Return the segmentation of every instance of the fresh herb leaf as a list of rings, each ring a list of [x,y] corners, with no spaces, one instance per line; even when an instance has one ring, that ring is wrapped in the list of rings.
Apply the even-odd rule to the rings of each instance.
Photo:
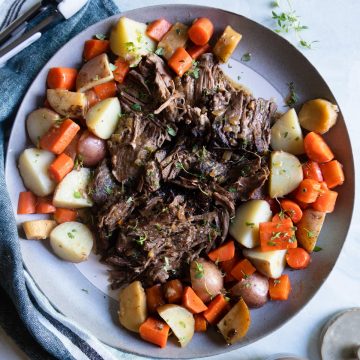
[[[253,222],[249,222],[247,221],[246,220],[245,225],[249,227],[254,228],[255,224]]]
[[[203,264],[198,262],[199,261],[195,261],[195,277],[196,279],[200,279],[203,278],[204,274],[204,269]]]
[[[172,127],[168,125],[167,127],[167,131],[169,135],[173,137],[176,136],[176,132]]]
[[[137,111],[141,111],[142,109],[140,104],[135,103],[130,106],[132,110]]]
[[[147,235],[145,234],[140,236],[139,237],[136,241],[135,239],[136,243],[137,243],[142,246],[144,245],[144,243],[147,239]]]
[[[80,170],[83,166],[83,156],[79,154],[77,154],[74,163],[74,167],[76,170]]]
[[[115,64],[109,63],[109,67],[112,72],[116,70],[117,68],[117,66],[113,65]]]
[[[113,194],[112,193],[112,188],[110,186],[106,186],[105,188],[105,192],[109,195]]]
[[[233,193],[237,192],[237,189],[233,187],[231,187],[227,190],[231,193]]]
[[[275,286],[281,283],[281,280],[279,279],[275,279],[274,278],[273,283]]]
[[[194,60],[192,62],[192,68],[186,72],[186,74],[194,78],[194,79],[198,79],[199,78],[200,70],[198,67],[198,62]]]
[[[315,246],[313,250],[313,252],[318,252],[324,249],[320,248],[322,247],[316,246]]]
[[[98,33],[99,34],[95,34],[95,38],[99,40],[104,40],[108,37],[104,34]]]
[[[306,232],[306,234],[308,238],[312,238],[316,237],[316,232],[305,228],[304,229]]]
[[[295,85],[292,81],[288,83],[289,90],[289,94],[286,100],[286,102],[287,106],[291,108],[295,106],[298,100],[298,97],[295,91]]]
[[[246,62],[250,61],[252,57],[252,54],[248,52],[244,54],[243,54],[241,58],[241,61]]]
[[[178,28],[175,30],[178,35],[180,35],[181,34],[181,30]]]
[[[74,239],[76,237],[70,232],[68,232],[67,235],[70,239]]]
[[[287,138],[288,134],[287,130],[284,134],[284,138]]]
[[[82,196],[80,192],[78,191],[74,191],[73,196],[74,198],[78,199],[82,198]]]
[[[164,48],[160,47],[159,47],[155,50],[155,54],[159,56],[162,56],[164,53]]]

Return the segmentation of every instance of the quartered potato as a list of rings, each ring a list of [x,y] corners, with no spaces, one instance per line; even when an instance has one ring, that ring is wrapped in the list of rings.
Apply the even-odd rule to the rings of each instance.
[[[114,77],[110,67],[109,61],[107,55],[103,53],[93,58],[85,63],[80,70],[77,77],[76,82],[76,88],[78,92],[82,93],[98,85],[111,81]]]
[[[242,245],[248,248],[253,248],[259,245],[260,242],[259,237],[259,223],[268,221],[272,218],[272,213],[268,202],[264,200],[250,200],[242,204],[237,208],[234,220],[232,222],[229,228],[229,232],[233,238],[239,242]]]
[[[59,89],[47,89],[47,99],[51,107],[59,114],[68,117],[78,119],[84,117],[87,110],[88,105],[87,99],[85,94],[78,92],[72,92],[67,90]]]
[[[89,196],[87,192],[87,188],[90,180],[91,171],[87,168],[82,168],[78,170],[73,170],[63,178],[63,179],[57,186],[55,190],[53,201],[53,205],[56,207],[67,208],[78,208],[91,207],[93,203]]]
[[[30,113],[27,118],[26,123],[27,129],[30,139],[35,146],[38,146],[39,141],[42,136],[54,125],[60,120],[59,114],[47,108],[39,108]]]
[[[48,169],[49,165],[53,162],[55,158],[54,154],[48,151],[40,149],[35,148],[31,148],[23,151],[19,159],[19,170],[25,186],[30,190],[36,195],[41,196],[45,196],[51,194],[54,190],[55,186],[55,182],[51,180],[48,174]]]
[[[33,220],[31,221],[27,221],[22,224],[25,234],[27,239],[41,240],[49,238],[51,232],[57,225],[56,221],[52,220]]]
[[[188,27],[183,24],[178,22],[173,25],[170,30],[166,33],[158,44],[158,49],[162,48],[162,54],[165,59],[169,60],[172,55],[173,55],[177,48],[181,47],[185,47],[188,39]]]
[[[216,43],[213,49],[213,52],[221,62],[225,63],[229,60],[231,56],[241,39],[242,35],[234,30],[231,26],[227,25],[223,33]]]
[[[64,260],[69,261],[74,263],[78,263],[86,260],[90,254],[94,243],[94,236],[87,226],[78,222],[65,222],[55,227],[50,234],[50,244],[55,254]]]
[[[280,117],[271,128],[271,146],[273,150],[280,150],[285,151],[294,155],[299,155],[304,153],[303,136],[298,117],[295,110],[292,108]]]
[[[172,304],[168,304],[166,305],[160,306],[157,310],[160,316],[169,326],[174,334],[178,339],[180,343],[181,347],[185,347],[189,343],[192,338],[194,334],[195,321],[192,313],[183,307],[178,305]]]
[[[122,326],[131,331],[135,332],[139,332],[139,328],[142,323],[146,320],[147,316],[147,310],[146,295],[140,281],[134,281],[120,291],[119,300],[119,320]]]

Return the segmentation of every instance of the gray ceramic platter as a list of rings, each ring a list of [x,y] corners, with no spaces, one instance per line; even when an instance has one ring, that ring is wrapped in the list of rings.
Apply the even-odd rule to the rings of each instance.
[[[47,242],[21,241],[21,246],[24,264],[37,284],[57,309],[83,326],[105,343],[125,351],[147,356],[163,358],[190,358],[203,357],[223,353],[246,345],[276,330],[304,307],[320,287],[334,266],[345,240],[352,214],[354,195],[354,172],[351,148],[344,120],[340,111],[337,124],[326,137],[338,160],[343,163],[346,176],[346,184],[338,188],[339,196],[336,211],[328,216],[319,241],[319,246],[323,247],[323,251],[314,254],[312,263],[307,270],[290,273],[293,291],[288,302],[269,302],[265,307],[251,311],[252,323],[247,336],[239,343],[231,347],[226,346],[221,336],[214,331],[210,331],[205,334],[196,334],[190,344],[185,348],[180,348],[175,341],[171,341],[165,349],[160,349],[141,340],[138,336],[123,329],[117,323],[117,294],[108,290],[106,268],[99,263],[94,255],[86,263],[75,265],[59,260],[51,252]],[[228,24],[243,34],[243,38],[235,52],[229,66],[224,65],[224,70],[236,80],[240,76],[240,82],[250,88],[256,96],[276,99],[280,109],[285,111],[283,100],[288,93],[288,84],[291,80],[295,83],[300,103],[311,98],[322,97],[336,103],[336,100],[325,82],[316,70],[296,48],[270,30],[242,16],[214,8],[183,5],[163,5],[133,10],[122,14],[136,20],[144,22],[164,17],[173,22],[177,21],[188,22],[197,17],[204,16],[210,18],[215,25],[217,36]],[[45,92],[45,82],[48,69],[55,66],[78,67],[81,63],[81,58],[84,41],[90,38],[97,33],[107,33],[120,16],[115,15],[90,27],[74,38],[56,53],[38,75],[25,96],[16,117],[8,147],[6,166],[6,179],[15,214],[19,192],[25,190],[17,169],[17,160],[22,150],[29,145],[25,128],[26,115],[42,104]],[[250,62],[241,62],[242,55],[249,52],[253,55]],[[23,216],[17,216],[17,224],[37,216]]]

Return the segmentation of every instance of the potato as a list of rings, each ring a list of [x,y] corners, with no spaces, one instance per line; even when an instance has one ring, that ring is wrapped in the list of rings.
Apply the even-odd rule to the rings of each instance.
[[[39,140],[56,122],[60,120],[60,116],[55,112],[49,109],[45,108],[39,108],[30,113],[27,118],[26,123],[27,129],[30,139],[35,146],[38,146]]]
[[[218,268],[213,262],[206,261],[205,259],[199,258],[199,259],[192,261],[190,265],[190,274],[192,287],[195,292],[200,298],[203,302],[207,303],[215,296],[220,293],[223,288],[223,277],[220,270]]]
[[[273,150],[281,150],[296,155],[304,154],[303,134],[300,126],[298,117],[295,110],[292,108],[280,117],[271,128],[271,146]]]
[[[154,41],[146,35],[146,31],[147,25],[122,16],[116,25],[113,29],[110,36],[110,47],[113,53],[120,56],[132,66],[137,65],[141,59],[142,56],[154,51],[156,46]]]
[[[50,234],[50,244],[55,254],[63,259],[74,263],[78,263],[86,260],[90,254],[94,243],[94,236],[87,226],[78,222],[65,222],[55,227]]]
[[[49,237],[51,232],[57,225],[56,221],[52,220],[34,220],[30,221],[27,221],[22,224],[25,234],[27,239],[41,240],[45,239]]]
[[[174,334],[178,339],[180,343],[181,347],[185,347],[189,343],[192,338],[194,334],[195,322],[193,315],[188,310],[181,306],[173,304],[169,304],[160,306],[157,310],[160,316],[169,326]]]
[[[326,213],[318,211],[311,209],[306,209],[303,211],[303,215],[299,223],[296,224],[297,227],[296,234],[297,239],[301,245],[306,251],[311,252],[313,251],[315,246],[322,227],[324,222]]]
[[[85,63],[80,70],[77,76],[76,83],[76,87],[77,91],[82,93],[98,85],[111,81],[114,77],[112,72],[110,68],[109,60],[107,55],[103,53],[93,58]]]
[[[158,50],[159,48],[163,49],[162,54],[168,61],[172,55],[173,55],[177,48],[181,47],[185,47],[188,39],[188,27],[182,23],[176,22],[171,28],[164,36],[158,44]]]
[[[103,100],[91,108],[86,115],[86,123],[88,128],[91,132],[100,138],[105,140],[110,138],[115,130],[118,123],[120,111],[121,109],[119,100],[115,97]]]
[[[218,328],[228,344],[234,344],[243,338],[247,333],[250,327],[251,319],[249,310],[244,300],[240,299],[224,317],[217,325]]]
[[[269,283],[267,278],[257,272],[240,281],[236,284],[230,289],[230,295],[233,297],[241,297],[250,308],[258,308],[262,306],[267,302],[268,298]]]
[[[231,56],[241,39],[242,35],[234,30],[231,26],[227,25],[223,33],[216,43],[213,49],[213,52],[221,62],[225,63],[229,60]]]
[[[301,164],[298,158],[295,156],[286,152],[280,151],[275,151],[271,153],[270,173],[269,182],[269,194],[271,198],[281,197],[288,194],[297,188],[303,179],[303,173]]]
[[[256,268],[259,272],[268,277],[273,278],[279,278],[283,272],[285,268],[286,262],[286,258],[285,258],[287,250],[279,250],[263,252],[259,249],[253,249],[249,250],[244,248],[243,255],[251,261],[251,262]]]
[[[336,105],[326,100],[318,98],[318,99],[311,100],[304,103],[299,113],[299,119],[301,126],[307,130],[316,132],[320,134],[326,133],[336,123],[339,109]]]
[[[120,291],[119,300],[119,320],[122,326],[131,331],[135,332],[139,332],[139,328],[142,323],[146,320],[147,316],[147,312],[146,295],[140,281],[134,281]]]
[[[78,92],[72,92],[67,90],[59,89],[47,89],[47,99],[50,105],[55,111],[61,115],[72,118],[78,119],[84,117],[87,111],[88,105],[87,99],[85,94]]]
[[[43,150],[35,148],[31,148],[24,150],[19,159],[19,168],[20,174],[26,187],[30,190],[35,194],[39,196],[45,196],[51,194],[54,190],[56,184],[50,178],[48,174],[48,168],[50,164],[54,161],[55,157],[53,153]]]
[[[229,232],[233,238],[239,242],[242,245],[248,248],[253,248],[259,245],[259,222],[266,222],[270,220],[272,216],[272,213],[268,202],[264,200],[251,200],[242,204],[237,208],[236,212],[235,217],[229,228]]]
[[[87,189],[90,179],[91,171],[87,168],[82,168],[79,170],[74,170],[67,174],[63,179],[57,186],[54,195],[53,200],[53,204],[55,207],[70,208],[79,208],[90,207],[94,204],[87,193]]]

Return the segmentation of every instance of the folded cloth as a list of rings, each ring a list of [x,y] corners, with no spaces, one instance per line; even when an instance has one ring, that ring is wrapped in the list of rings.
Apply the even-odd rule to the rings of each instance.
[[[117,7],[109,0],[90,0],[82,10],[67,21],[60,23],[47,31],[39,40],[7,62],[6,66],[0,69],[0,219],[0,324],[9,335],[13,337],[22,350],[32,359],[93,359],[97,360],[106,359],[134,359],[134,356],[112,350],[53,308],[46,298],[36,286],[24,269],[21,256],[17,228],[4,177],[4,129],[10,129],[13,118],[19,104],[31,82],[50,57],[64,44],[71,38],[90,25],[102,19],[110,16],[118,12]],[[9,7],[9,14],[4,15],[2,5],[0,23],[4,27],[15,17],[25,0],[17,0]],[[5,0],[5,5],[9,5],[9,1]]]

